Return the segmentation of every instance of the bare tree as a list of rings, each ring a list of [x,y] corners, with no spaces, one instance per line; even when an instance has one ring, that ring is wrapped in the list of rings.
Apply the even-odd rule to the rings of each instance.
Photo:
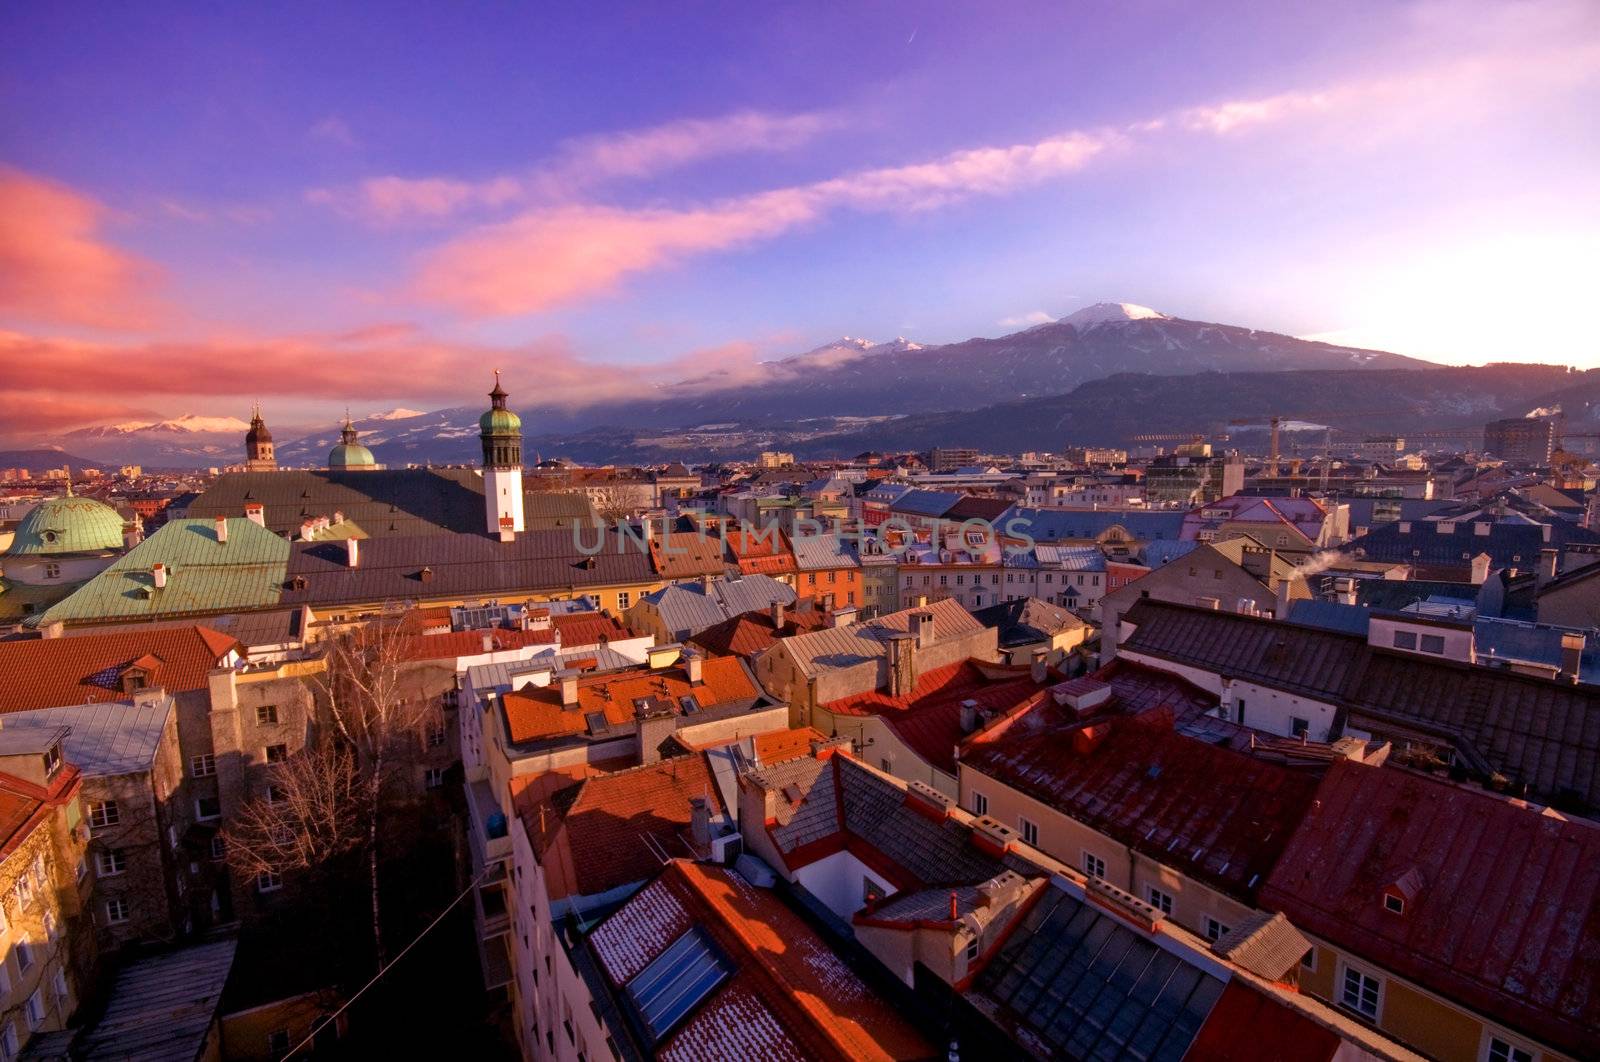
[[[226,831],[230,864],[246,874],[318,868],[350,852],[364,849],[375,952],[380,970],[387,962],[382,923],[379,880],[381,823],[385,802],[405,761],[401,750],[417,745],[420,730],[430,713],[426,700],[405,695],[403,667],[407,647],[415,632],[408,613],[385,615],[325,641],[326,669],[317,679],[319,736],[311,745],[272,767],[272,798],[245,804]]]

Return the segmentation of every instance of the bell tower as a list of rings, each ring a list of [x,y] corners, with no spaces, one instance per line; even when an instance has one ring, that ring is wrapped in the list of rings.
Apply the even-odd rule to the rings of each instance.
[[[277,471],[273,439],[262,418],[258,402],[253,409],[252,417],[246,437],[246,467],[248,471]]]
[[[511,541],[516,534],[525,531],[520,418],[506,407],[507,394],[500,384],[500,372],[496,369],[494,389],[489,393],[492,408],[480,417],[480,436],[483,452],[483,474],[487,529],[489,534],[503,541]]]

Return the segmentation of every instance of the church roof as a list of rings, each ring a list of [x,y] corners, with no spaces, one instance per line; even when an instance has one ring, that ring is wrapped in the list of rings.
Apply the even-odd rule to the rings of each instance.
[[[88,553],[122,550],[124,521],[115,509],[95,499],[68,495],[43,501],[24,516],[17,526],[12,544],[6,552],[12,556]]]

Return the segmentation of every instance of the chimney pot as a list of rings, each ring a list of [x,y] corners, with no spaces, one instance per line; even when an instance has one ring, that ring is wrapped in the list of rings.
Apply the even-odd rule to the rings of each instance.
[[[781,632],[784,626],[785,620],[785,603],[779,599],[771,603],[770,608],[770,619],[775,631]]]
[[[154,585],[158,589],[166,587],[168,579],[168,572],[164,563],[157,562],[152,566],[152,574]]]

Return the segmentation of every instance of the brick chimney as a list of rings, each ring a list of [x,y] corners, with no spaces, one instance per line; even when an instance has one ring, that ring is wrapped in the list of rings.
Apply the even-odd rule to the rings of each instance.
[[[576,706],[579,702],[578,685],[579,671],[569,668],[555,673],[560,682],[560,690],[562,706],[568,708]]]
[[[1031,653],[1030,674],[1031,681],[1036,685],[1041,685],[1046,681],[1048,674],[1047,651],[1043,648],[1034,648]]]
[[[244,508],[244,514],[247,519],[259,526],[265,526],[263,505],[259,503],[247,503]]]
[[[228,537],[227,518],[219,515],[215,520],[215,535],[216,541],[220,544],[226,544]]]
[[[896,632],[888,634],[886,640],[888,673],[887,678],[887,691],[890,697],[907,696],[915,685],[915,665],[916,643],[914,636],[907,632]]]
[[[697,651],[686,650],[682,657],[690,684],[695,687],[703,684],[703,654]]]
[[[910,618],[910,628],[918,648],[923,649],[930,647],[935,637],[935,615],[930,611],[918,611],[911,614]]]
[[[168,579],[168,571],[164,563],[156,562],[152,568],[152,576],[154,585],[158,590],[166,587]]]
[[[359,567],[360,559],[360,552],[359,539],[353,537],[345,540],[346,562],[348,568],[355,568]]]
[[[705,796],[698,796],[690,798],[691,816],[691,837],[697,848],[708,847],[711,839],[710,826],[711,813],[709,799]]]
[[[1563,680],[1575,683],[1580,680],[1583,653],[1586,647],[1586,635],[1581,632],[1563,632],[1560,676]]]
[[[780,600],[772,602],[770,606],[770,617],[774,630],[780,632],[782,631],[785,623],[785,604]]]
[[[1536,574],[1536,587],[1541,587],[1556,577],[1559,565],[1560,553],[1557,549],[1546,547],[1540,550],[1539,562]]]

